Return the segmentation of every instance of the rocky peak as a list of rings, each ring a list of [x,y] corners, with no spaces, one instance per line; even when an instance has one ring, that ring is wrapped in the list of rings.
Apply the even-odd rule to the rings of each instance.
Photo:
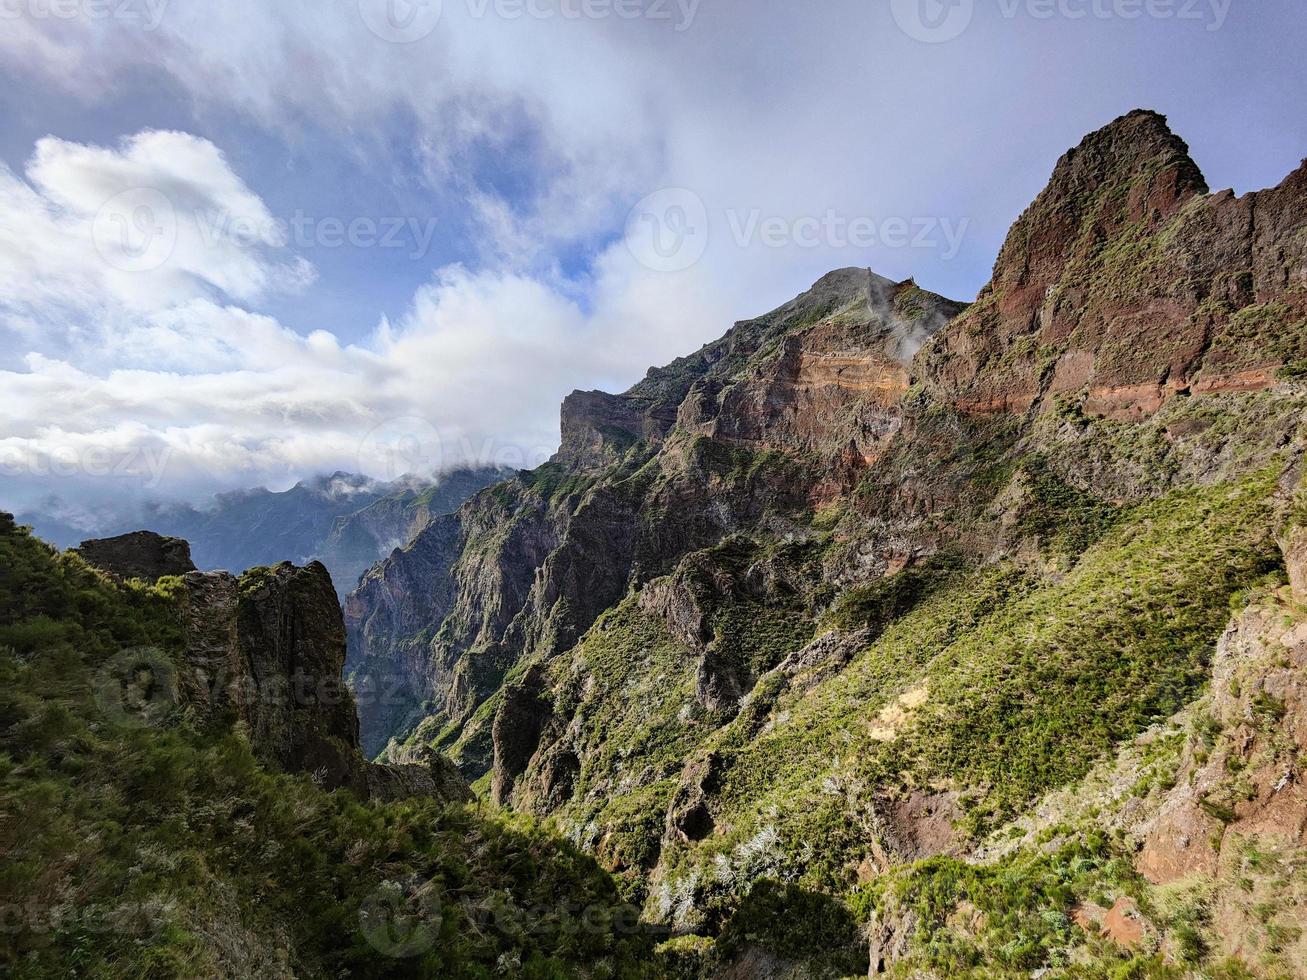
[[[1067,267],[1090,258],[1103,241],[1132,223],[1153,227],[1174,213],[1185,200],[1209,192],[1204,176],[1189,155],[1188,145],[1170,130],[1165,117],[1150,110],[1135,110],[1084,138],[1078,146],[1066,152],[1058,162],[1047,186],[1014,224],[995,263],[990,290],[1012,289],[1029,302],[1031,311],[1043,304],[1044,293],[1062,274]],[[1019,300],[1014,295],[1006,305],[1013,309]]]
[[[1059,398],[1077,403],[1090,414],[1130,420],[1146,419],[1177,394],[1258,390],[1275,384],[1279,370],[1307,359],[1307,188],[1299,175],[1290,176],[1278,188],[1237,197],[1230,191],[1211,194],[1185,143],[1170,131],[1163,116],[1143,110],[1130,113],[1091,135],[1061,158],[1047,186],[1014,225],[995,265],[993,277],[974,305],[931,344],[918,370],[942,397],[971,415],[1049,410]]]
[[[800,417],[810,396],[818,410],[844,411],[851,400],[865,398],[889,406],[908,386],[908,368],[921,346],[965,306],[920,288],[912,279],[897,283],[866,268],[844,268],[828,273],[794,299],[761,317],[736,323],[728,333],[695,354],[649,372],[645,379],[622,395],[577,391],[568,396],[562,407],[562,446],[553,461],[575,468],[591,469],[611,464],[634,443],[661,444],[679,420],[683,428],[758,445],[783,444],[789,436],[773,438],[761,430]],[[837,442],[858,441],[855,433],[840,431]],[[873,427],[882,436],[887,428],[880,422]],[[745,408],[740,399],[758,403]]]
[[[287,562],[272,568],[255,568],[238,577],[224,571],[186,573],[175,598],[185,644],[177,676],[179,702],[202,723],[219,727],[234,726],[245,734],[262,763],[278,771],[310,773],[324,788],[348,788],[361,798],[393,799],[408,796],[431,796],[454,801],[471,798],[466,784],[452,776],[448,761],[433,757],[422,765],[383,767],[368,763],[361,754],[355,701],[342,678],[346,649],[344,623],[329,573],[319,561],[300,568]]]
[[[1053,202],[1075,200],[1086,192],[1092,195],[1116,187],[1129,186],[1144,177],[1156,188],[1173,190],[1172,196],[1153,199],[1153,203],[1160,211],[1174,206],[1175,201],[1198,194],[1207,194],[1209,189],[1202,172],[1190,156],[1188,144],[1170,129],[1166,117],[1152,110],[1136,109],[1086,136],[1078,146],[1067,151],[1056,165],[1049,184],[1031,208],[1032,212],[1046,210]]]
[[[615,395],[599,391],[575,391],[564,399],[561,411],[561,445],[553,460],[580,469],[610,464],[631,446],[641,441],[653,443],[660,442],[675,421],[674,406],[670,407],[654,399],[629,394]]]
[[[91,565],[124,579],[136,578],[152,582],[164,576],[185,574],[195,571],[196,567],[192,561],[189,543],[183,539],[165,536],[149,531],[138,531],[110,538],[86,540],[72,550]]]

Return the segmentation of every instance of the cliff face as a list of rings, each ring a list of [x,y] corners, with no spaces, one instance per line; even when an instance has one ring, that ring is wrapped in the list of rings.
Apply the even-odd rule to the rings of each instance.
[[[361,755],[355,700],[343,679],[346,648],[343,620],[328,570],[318,561],[301,568],[286,562],[272,568],[255,568],[238,577],[226,572],[199,572],[189,563],[187,542],[146,531],[118,538],[88,541],[75,551],[87,563],[122,578],[139,578],[153,582],[165,574],[180,576],[180,584],[171,590],[184,643],[179,666],[166,672],[177,688],[168,698],[193,713],[205,725],[220,729],[234,727],[248,737],[258,759],[275,771],[309,773],[326,789],[347,788],[363,799],[426,796],[454,801],[472,798],[469,789],[445,759],[425,753],[417,765],[386,767],[367,763]]]
[[[737,324],[724,338],[665,368],[654,370],[624,396],[576,392],[563,404],[563,446],[550,464],[488,491],[371,570],[345,604],[356,690],[392,688],[402,703],[363,713],[364,744],[370,752],[417,720],[415,706],[430,700],[428,729],[465,723],[513,667],[533,654],[548,656],[571,647],[596,618],[635,585],[670,571],[681,557],[742,529],[767,524],[780,529],[805,525],[815,504],[847,490],[876,458],[899,424],[898,401],[908,386],[908,364],[921,343],[963,307],[907,283],[895,284],[863,269],[833,272],[801,297],[762,318]],[[460,749],[472,774],[486,771],[491,762],[490,728],[485,717],[464,732]]]
[[[398,702],[362,713],[365,744],[400,760],[433,748],[449,753],[502,806],[550,817],[643,900],[646,917],[679,931],[718,936],[726,970],[766,961],[799,975],[847,975],[850,960],[783,962],[763,923],[785,920],[757,881],[801,882],[786,903],[837,894],[877,908],[870,965],[913,954],[939,973],[981,963],[999,972],[1038,969],[1073,941],[1053,926],[1033,940],[1031,959],[1010,960],[1011,931],[987,933],[958,902],[940,913],[966,919],[957,961],[911,952],[917,921],[897,916],[874,882],[924,858],[957,889],[971,872],[951,864],[1044,795],[1083,779],[1093,765],[1199,696],[1232,601],[1301,577],[1302,532],[1284,516],[1307,442],[1304,170],[1258,195],[1211,194],[1183,144],[1154,113],[1132,113],[1093,135],[1060,161],[1048,187],[1013,227],[990,284],[970,308],[859,269],[833,272],[796,300],[650,375],[625,394],[576,393],[563,405],[563,447],[549,464],[485,491],[367,573],[347,605],[351,670],[359,690],[399,689]],[[1135,922],[1126,906],[1100,915]]]
[[[1303,270],[1307,241],[1302,232],[1302,214],[1307,201],[1307,164],[1274,189],[1236,197],[1230,190],[1212,194],[1184,144],[1156,113],[1137,111],[1092,134],[1060,160],[1049,184],[1013,227],[995,265],[993,277],[975,305],[933,344],[922,368],[941,396],[969,413],[1048,411],[1058,396],[1084,406],[1088,413],[1122,419],[1147,418],[1177,394],[1259,390],[1275,384],[1277,372],[1307,368],[1307,283]]]

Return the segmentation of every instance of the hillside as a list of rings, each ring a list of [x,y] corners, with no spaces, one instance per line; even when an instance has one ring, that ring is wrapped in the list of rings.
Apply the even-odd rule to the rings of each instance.
[[[1222,630],[1245,604],[1276,602],[1287,564],[1278,544],[1303,467],[1307,326],[1307,167],[1259,194],[1210,193],[1187,148],[1156,113],[1134,112],[1092,135],[1058,162],[1048,187],[1013,227],[988,286],[970,308],[862,269],[833,272],[796,300],[649,376],[625,394],[575,393],[562,406],[563,447],[546,466],[483,492],[369,572],[345,603],[354,688],[393,695],[362,718],[363,746],[399,762],[429,748],[448,753],[482,792],[507,809],[534,814],[597,857],[650,920],[683,935],[676,954],[746,976],[841,975],[877,965],[1023,973],[1087,960],[1163,970],[1233,951],[1211,918],[1189,924],[1202,942],[1179,957],[1173,930],[1122,948],[1080,927],[1030,931],[1024,923],[1071,916],[1083,889],[1145,895],[1129,841],[1072,834],[1047,872],[1059,885],[1020,891],[981,913],[994,932],[951,953],[940,922],[981,908],[947,859],[973,860],[993,835],[1204,696]],[[954,899],[877,939],[904,869],[919,868],[932,903],[947,874]],[[1073,880],[1060,862],[1103,862],[1118,878]],[[1269,975],[1292,971],[1273,949],[1250,966]],[[1043,860],[1038,846],[1004,868]]]
[[[526,822],[500,820],[456,803],[467,791],[446,780],[442,791],[416,770],[367,767],[357,750],[353,701],[338,687],[344,643],[339,610],[323,567],[257,569],[241,578],[195,572],[150,583],[113,576],[50,548],[0,517],[0,802],[3,861],[0,884],[6,916],[0,969],[14,977],[189,977],[466,976],[640,976],[650,974],[650,942],[592,861]]]

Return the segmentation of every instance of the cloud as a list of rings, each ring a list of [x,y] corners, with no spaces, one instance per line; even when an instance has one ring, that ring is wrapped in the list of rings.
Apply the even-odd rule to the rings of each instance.
[[[557,447],[558,403],[577,384],[622,384],[636,365],[662,362],[681,352],[703,328],[693,310],[619,241],[595,260],[595,277],[583,286],[514,271],[472,271],[460,264],[438,269],[396,321],[382,320],[360,343],[344,344],[325,330],[302,334],[239,302],[302,285],[301,263],[278,232],[206,236],[202,224],[177,229],[170,248],[141,266],[131,262],[150,250],[96,240],[95,214],[126,192],[134,203],[160,193],[181,216],[272,229],[266,206],[232,171],[216,147],[189,134],[146,132],[109,149],[50,139],[41,140],[23,179],[6,172],[0,182],[7,207],[0,219],[0,317],[23,356],[0,373],[6,398],[0,409],[0,463],[13,494],[47,493],[54,482],[65,488],[115,481],[119,493],[169,495],[255,483],[282,483],[317,472],[345,469],[393,480],[406,469],[431,471],[463,464],[533,467]],[[143,216],[119,211],[132,235],[168,219],[156,209]],[[568,296],[587,291],[596,301],[586,310]]]
[[[166,310],[199,296],[255,302],[273,293],[302,289],[313,281],[313,267],[301,257],[285,257],[284,234],[260,199],[245,186],[212,143],[185,133],[146,131],[111,149],[46,138],[38,142],[22,179],[0,164],[0,323],[29,340],[101,354],[110,347],[128,351],[135,347],[164,363],[191,357],[186,334],[165,337]]]
[[[0,170],[1,451],[33,487],[43,462],[65,453],[74,479],[82,456],[101,445],[141,466],[122,486],[150,483],[148,453],[167,452],[160,488],[283,482],[323,469],[363,469],[379,477],[404,460],[460,462],[500,450],[528,464],[556,442],[558,400],[574,387],[624,388],[643,372],[722,334],[733,319],[774,308],[831,268],[862,264],[965,300],[982,282],[1010,222],[1041,187],[1058,155],[1091,129],[1142,102],[1178,112],[1176,128],[1265,168],[1270,183],[1296,164],[1301,148],[1291,58],[1304,27],[1288,3],[1253,30],[1227,23],[1217,52],[1209,33],[1174,22],[1003,21],[997,7],[979,6],[969,30],[950,44],[924,45],[896,27],[887,3],[704,2],[686,31],[673,20],[500,16],[509,3],[445,0],[439,24],[412,43],[388,43],[360,15],[360,0],[231,0],[225,4],[168,4],[155,24],[119,17],[7,18],[0,34],[0,69],[34,106],[78,104],[105,110],[96,132],[134,131],[159,112],[194,133],[145,131],[108,147],[51,138],[38,142],[27,166]],[[437,216],[461,263],[406,276],[399,296],[381,274],[369,296],[399,315],[375,315],[341,338],[296,321],[292,305],[315,273],[253,188],[278,188],[278,202],[297,201],[277,154],[301,147],[304,134],[333,143],[330,177],[301,166],[293,180],[392,189],[398,214]],[[952,222],[923,246],[847,243],[848,223],[865,218],[882,234],[893,220]],[[671,208],[653,216],[659,248],[629,248],[628,210],[648,195],[671,189]],[[1211,55],[1270,66],[1231,102]],[[659,270],[661,249],[687,230],[686,215],[704,230],[695,261]],[[148,13],[145,0],[109,5]],[[247,146],[228,142],[231,134],[256,134]]]

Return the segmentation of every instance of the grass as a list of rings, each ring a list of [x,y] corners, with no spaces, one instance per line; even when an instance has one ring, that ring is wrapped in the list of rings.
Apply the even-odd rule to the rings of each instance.
[[[491,819],[471,808],[448,808],[423,800],[380,806],[361,803],[347,792],[324,793],[310,778],[270,774],[259,766],[249,743],[238,734],[197,730],[177,707],[148,725],[129,713],[107,713],[99,679],[123,649],[151,647],[180,666],[181,639],[170,590],[113,583],[73,557],[57,555],[23,530],[0,528],[0,807],[4,811],[0,889],[9,910],[21,910],[0,955],[5,973],[18,977],[333,976],[518,976],[539,978],[640,976],[653,973],[650,941],[627,914],[611,880],[588,857],[525,820]]]

